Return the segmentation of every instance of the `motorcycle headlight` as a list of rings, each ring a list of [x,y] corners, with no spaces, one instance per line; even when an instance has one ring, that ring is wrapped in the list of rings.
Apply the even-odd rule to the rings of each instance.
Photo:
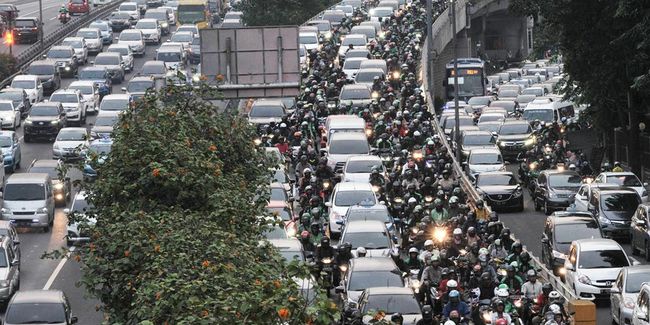
[[[5,214],[10,214],[11,212],[11,210],[7,208],[2,208],[1,210],[0,208],[0,213]]]
[[[372,136],[373,132],[373,130],[371,129],[365,129],[365,133],[367,137],[368,137]]]
[[[528,166],[531,171],[536,169],[538,164],[536,163],[538,162],[532,162],[534,163],[530,163]]]
[[[331,183],[327,181],[323,182],[323,189],[329,189],[329,188],[331,185]]]
[[[375,91],[373,92],[372,93],[372,98],[375,99],[379,98],[380,94],[379,96],[379,92]]]
[[[331,258],[327,257],[325,258],[324,258],[320,261],[324,264],[330,264],[332,262]]]
[[[431,196],[426,196],[425,199],[426,202],[429,203],[433,201],[433,197]]]
[[[577,278],[578,282],[588,285],[591,285],[591,281],[589,277],[586,275],[582,274]]]
[[[253,141],[256,146],[259,146],[262,142],[263,141],[259,138],[255,138],[257,139],[253,139],[255,140]]]
[[[548,194],[549,198],[557,198],[557,194],[554,192],[553,191],[549,191]]]
[[[420,151],[416,151],[415,153],[414,151],[412,155],[413,159],[417,160],[421,160],[423,157],[423,153]]]
[[[163,23],[161,24],[162,28],[167,28],[168,27],[168,23]]]
[[[63,190],[64,186],[64,184],[62,183],[56,183],[58,184],[54,184],[54,186],[53,186],[55,190]]]
[[[392,78],[393,80],[397,80],[400,79],[401,75],[402,74],[398,71],[394,71],[392,74]]]
[[[381,189],[382,188],[376,185],[373,185],[372,188],[375,193],[381,192],[380,191]]]
[[[345,273],[347,271],[348,267],[347,265],[343,264],[344,265],[340,265],[339,268],[342,273]]]
[[[403,199],[399,197],[395,197],[393,201],[396,203],[402,203],[403,201]]]
[[[435,240],[439,242],[443,242],[446,239],[447,233],[446,229],[442,227],[437,227],[434,229],[434,233],[433,236]]]

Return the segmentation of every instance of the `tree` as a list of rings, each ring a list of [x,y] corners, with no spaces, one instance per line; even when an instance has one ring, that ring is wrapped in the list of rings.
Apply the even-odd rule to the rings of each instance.
[[[300,25],[333,4],[333,0],[241,0],[234,8],[243,12],[243,21],[249,26],[295,25]]]
[[[335,317],[336,306],[321,294],[308,303],[292,278],[309,278],[309,273],[304,265],[285,265],[274,248],[267,244],[260,244],[261,233],[267,226],[258,216],[263,215],[269,180],[268,157],[252,143],[255,132],[242,117],[221,112],[202,98],[208,90],[193,90],[189,87],[170,86],[157,93],[149,93],[123,114],[116,128],[110,156],[99,165],[97,157],[92,157],[99,176],[96,182],[86,185],[96,224],[82,228],[91,234],[91,243],[72,252],[73,258],[81,263],[83,275],[81,282],[89,293],[101,301],[109,324],[304,324],[308,319],[315,324],[330,324]],[[82,217],[72,215],[71,222],[79,222]]]
[[[13,56],[6,53],[0,53],[0,80],[3,80],[7,78],[13,74],[17,71],[16,68],[17,61],[16,60]]]

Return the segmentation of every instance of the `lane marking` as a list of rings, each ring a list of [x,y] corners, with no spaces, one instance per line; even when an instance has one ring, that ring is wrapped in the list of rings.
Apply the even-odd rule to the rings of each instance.
[[[59,263],[53,272],[50,276],[45,285],[42,290],[49,290],[55,280],[65,264],[68,260],[68,259],[70,255],[69,252]],[[70,252],[74,252],[75,248],[74,246],[70,248]]]

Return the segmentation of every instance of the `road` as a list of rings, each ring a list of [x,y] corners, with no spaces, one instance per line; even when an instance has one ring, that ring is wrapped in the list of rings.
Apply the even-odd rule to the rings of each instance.
[[[40,258],[44,252],[62,248],[65,244],[65,240],[67,220],[62,208],[57,208],[53,227],[50,233],[42,233],[25,229],[20,229],[21,251],[22,255],[21,268],[21,290],[50,288],[63,290],[70,300],[73,312],[79,319],[79,324],[101,324],[103,315],[95,310],[99,302],[85,297],[85,291],[83,287],[77,287],[76,284],[81,278],[80,268],[76,261],[66,259],[62,260],[44,259]],[[21,127],[16,131],[21,140],[22,158],[21,168],[16,172],[20,173],[26,172],[33,159],[52,159],[52,142],[23,143],[23,128]],[[126,74],[127,81],[139,71],[145,61],[153,60],[156,46],[147,46],[147,53],[143,58],[136,57],[134,71]],[[113,85],[113,93],[122,93],[120,88],[126,85],[126,81],[122,84]],[[61,88],[67,87],[74,79],[68,78],[62,80]],[[86,125],[89,129],[94,122],[95,116],[89,115]],[[79,172],[72,172],[72,180],[81,178]],[[165,36],[162,41],[166,41],[169,36]]]
[[[525,201],[525,208],[523,212],[517,213],[510,213],[504,212],[499,214],[500,219],[526,247],[531,252],[537,257],[541,257],[542,246],[541,241],[546,215],[540,211],[535,211],[533,204],[528,191],[524,189]],[[609,301],[599,301],[597,304],[597,323],[602,324],[609,323],[611,319]],[[629,256],[632,256],[630,244],[623,242],[619,242],[626,251]],[[518,166],[514,164],[508,167],[508,171],[513,172],[516,176]],[[634,257],[644,265],[649,263],[642,257]]]

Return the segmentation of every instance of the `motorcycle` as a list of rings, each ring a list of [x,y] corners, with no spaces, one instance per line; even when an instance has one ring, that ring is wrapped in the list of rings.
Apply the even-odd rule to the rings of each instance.
[[[321,267],[320,274],[321,283],[322,287],[326,289],[327,295],[329,298],[330,292],[329,292],[333,287],[333,261],[331,257],[326,257],[320,260]]]
[[[62,13],[64,12],[60,13],[59,14],[58,19],[62,24],[66,24],[70,19],[70,17],[68,13]]]

